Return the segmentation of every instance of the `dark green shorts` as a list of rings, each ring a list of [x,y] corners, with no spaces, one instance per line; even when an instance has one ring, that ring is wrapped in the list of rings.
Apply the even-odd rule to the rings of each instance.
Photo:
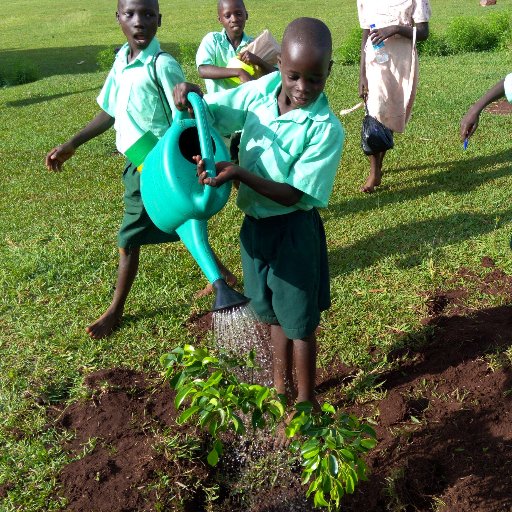
[[[143,204],[140,191],[140,173],[132,163],[127,161],[125,167],[123,174],[123,183],[125,188],[124,199],[124,214],[121,226],[118,233],[118,247],[128,249],[143,245],[177,241],[180,237],[175,233],[168,234],[162,231],[153,224],[146,211]]]
[[[320,321],[320,312],[330,307],[330,289],[325,231],[319,214],[316,208],[308,211],[296,211],[289,214],[262,219],[255,219],[246,215],[240,233],[245,295],[250,298],[252,307],[262,322],[270,324],[280,325],[289,339],[302,339],[314,332]]]

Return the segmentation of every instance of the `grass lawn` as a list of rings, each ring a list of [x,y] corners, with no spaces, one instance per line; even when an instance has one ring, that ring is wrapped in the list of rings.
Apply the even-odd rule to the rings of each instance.
[[[59,447],[60,434],[47,425],[46,407],[76,400],[84,395],[83,377],[93,370],[117,366],[158,371],[158,357],[173,347],[190,341],[183,324],[192,312],[208,309],[211,299],[193,300],[194,292],[206,282],[182,244],[147,247],[142,252],[140,272],[128,301],[123,328],[106,340],[91,341],[83,327],[98,316],[109,303],[117,265],[116,234],[122,207],[120,172],[124,158],[114,154],[114,135],[112,131],[82,147],[61,173],[48,173],[43,165],[45,153],[83,126],[97,111],[95,99],[107,73],[96,71],[95,56],[100,49],[124,42],[114,18],[115,3],[92,0],[76,8],[74,2],[5,0],[0,29],[0,70],[26,60],[38,64],[43,78],[31,84],[0,89],[0,155],[3,165],[0,181],[2,223],[0,234],[0,511],[58,510],[61,505],[54,497],[55,479],[66,459]],[[483,256],[491,256],[507,273],[512,273],[509,244],[512,216],[510,201],[511,124],[510,117],[483,114],[479,129],[464,153],[458,138],[459,121],[469,104],[512,69],[510,52],[423,58],[420,65],[420,86],[412,120],[405,134],[396,137],[396,148],[386,160],[383,191],[365,196],[358,191],[369,166],[359,147],[360,110],[342,119],[348,139],[329,208],[323,211],[329,246],[333,306],[325,316],[319,346],[319,364],[324,367],[336,358],[361,369],[361,394],[373,392],[363,382],[386,363],[370,359],[368,347],[378,347],[384,355],[393,348],[422,339],[423,290],[443,286],[460,266],[478,269]],[[336,48],[357,21],[355,1],[248,1],[250,34],[268,27],[279,39],[288,20],[303,14],[325,18],[333,32]],[[179,47],[185,55],[207,31],[217,28],[212,2],[197,0],[193,15],[186,0],[160,1],[164,19],[159,37],[164,47]],[[242,216],[232,202],[211,221],[211,244],[241,279],[237,234]],[[334,65],[327,89],[334,112],[356,104],[358,67]],[[450,18],[460,14],[460,0],[433,0],[432,30],[443,30]],[[475,0],[464,5],[464,14],[485,14]],[[183,69],[191,82],[199,79],[189,63]],[[510,9],[512,0],[499,0],[497,9]]]

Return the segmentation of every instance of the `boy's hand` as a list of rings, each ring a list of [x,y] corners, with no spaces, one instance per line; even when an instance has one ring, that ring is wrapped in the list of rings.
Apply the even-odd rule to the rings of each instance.
[[[238,74],[237,72],[237,76],[243,84],[250,81],[253,80],[253,76],[251,76],[248,72],[241,68],[237,68]]]
[[[224,161],[216,163],[216,177],[209,177],[205,169],[204,162],[200,155],[192,157],[197,164],[197,170],[198,180],[200,184],[207,185],[214,187],[218,187],[231,180],[235,179],[238,167],[231,162]]]
[[[46,156],[45,163],[48,170],[59,171],[61,170],[63,163],[73,156],[76,150],[76,149],[69,141],[57,147],[52,149]]]
[[[173,90],[173,100],[175,105],[177,109],[181,111],[187,109],[192,113],[192,107],[188,101],[187,97],[189,92],[194,92],[199,94],[202,98],[203,94],[199,86],[195,84],[186,82],[183,82],[176,85]]]
[[[238,58],[242,61],[247,64],[254,65],[261,65],[262,59],[251,52],[247,51],[242,51],[238,56]]]
[[[478,127],[480,111],[476,111],[471,108],[464,116],[461,121],[460,128],[460,136],[462,142],[467,138],[471,137]]]
[[[368,95],[368,79],[367,81],[366,75],[361,75],[359,81],[359,97],[365,100],[367,99]]]
[[[387,27],[371,29],[370,34],[371,42],[373,45],[377,45],[384,41],[393,35],[399,32],[399,25],[393,25]]]

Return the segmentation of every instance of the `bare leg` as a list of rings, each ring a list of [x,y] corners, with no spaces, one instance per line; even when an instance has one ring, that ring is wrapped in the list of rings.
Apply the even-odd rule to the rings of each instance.
[[[297,377],[297,390],[298,388],[297,402],[303,402],[307,401],[311,402],[316,410],[321,410],[314,392],[316,376],[316,360],[317,356],[316,343],[316,337],[314,333],[303,339],[298,339],[293,341],[294,347],[294,351],[295,365]]]
[[[273,362],[273,378],[274,386],[279,394],[285,395],[289,406],[294,403],[297,394],[293,381],[293,341],[287,338],[281,326],[277,325],[271,325],[271,343]]]
[[[216,255],[214,254],[217,264],[222,275],[228,286],[232,287],[237,284],[237,280],[233,273],[229,271]],[[210,294],[213,292],[213,287],[210,282],[205,288],[197,292],[195,295],[196,298],[200,298]]]
[[[361,191],[367,193],[373,193],[375,188],[381,184],[382,174],[382,169],[383,161],[386,151],[378,153],[369,156],[370,166],[370,173],[365,183],[361,188]]]
[[[119,257],[118,274],[113,298],[111,303],[107,310],[94,322],[85,329],[93,339],[100,339],[109,336],[120,324],[123,313],[126,300],[138,270],[140,251],[140,247],[136,247],[128,250],[121,248],[119,250]]]

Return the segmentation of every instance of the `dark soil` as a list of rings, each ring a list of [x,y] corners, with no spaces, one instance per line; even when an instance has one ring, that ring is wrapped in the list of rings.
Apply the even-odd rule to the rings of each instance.
[[[512,114],[512,105],[505,99],[501,99],[492,103],[487,107],[486,107],[485,111],[493,114],[502,115]]]
[[[395,362],[394,369],[381,376],[385,398],[360,405],[347,403],[338,390],[342,383],[351,379],[354,372],[340,362],[319,373],[318,396],[366,418],[375,417],[379,444],[367,459],[371,474],[368,481],[361,484],[354,495],[344,498],[345,512],[378,512],[393,511],[512,512],[512,371],[510,359],[504,354],[512,339],[512,306],[477,307],[473,304],[508,304],[512,302],[512,277],[505,274],[487,257],[478,273],[461,269],[449,289],[425,294],[428,314],[415,337],[400,343],[420,348],[394,350],[389,357]],[[171,510],[198,512],[205,510],[205,492],[217,485],[219,496],[211,510],[221,512],[306,512],[314,509],[304,498],[305,490],[300,484],[300,469],[283,465],[285,454],[263,449],[252,439],[243,444],[227,441],[224,463],[214,471],[203,462],[205,448],[200,433],[191,428],[177,425],[172,392],[156,375],[145,375],[126,369],[111,369],[93,373],[85,379],[92,398],[72,405],[61,411],[55,422],[75,436],[64,447],[73,459],[61,472],[59,495],[67,498],[69,511],[99,512]],[[209,316],[197,315],[189,321],[189,329],[199,339],[212,324]]]

